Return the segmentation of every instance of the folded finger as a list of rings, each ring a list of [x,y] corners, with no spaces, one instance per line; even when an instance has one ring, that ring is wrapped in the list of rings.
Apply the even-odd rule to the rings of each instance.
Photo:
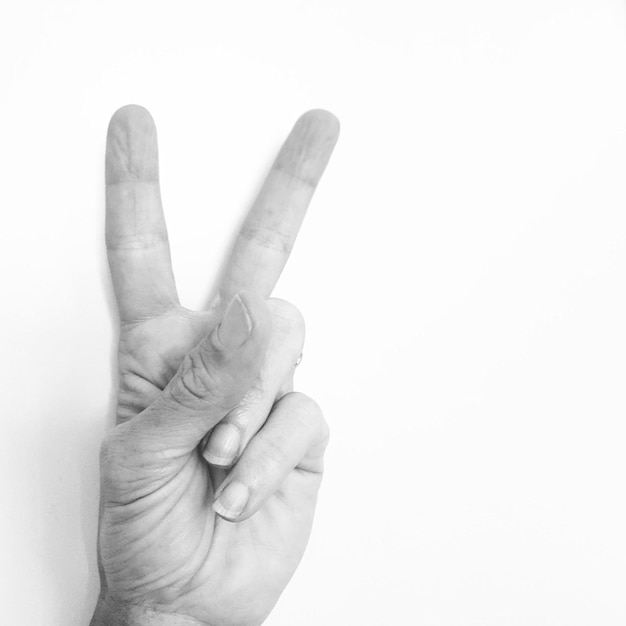
[[[237,463],[217,490],[213,507],[215,512],[227,521],[242,521],[252,516],[274,495],[294,469],[300,469],[312,474],[322,475],[323,467],[323,455],[328,439],[328,427],[317,404],[309,397],[298,392],[293,392],[284,396],[276,404],[264,426],[252,440]]]
[[[258,377],[240,401],[210,433],[203,444],[203,456],[211,465],[228,467],[233,464],[251,439],[263,425],[276,400],[292,390],[295,363],[301,353],[304,340],[304,321],[302,316],[292,304],[280,299],[270,299],[268,303],[272,319],[272,331],[265,358]]]

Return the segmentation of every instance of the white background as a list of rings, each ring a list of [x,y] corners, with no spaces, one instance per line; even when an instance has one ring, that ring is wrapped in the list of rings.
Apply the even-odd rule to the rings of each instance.
[[[271,626],[415,624],[429,626],[623,626],[626,621],[626,22],[625,3],[615,0],[440,0],[126,1],[8,1],[0,12],[0,251],[2,382],[0,401],[0,623],[15,626],[82,626],[88,623],[96,596],[97,451],[111,418],[115,321],[103,244],[103,153],[107,121],[117,106],[138,102],[152,111],[160,132],[162,187],[179,290],[184,304],[194,308],[204,301],[230,239],[283,139],[300,113],[315,106],[331,109],[342,121],[342,136],[276,294],[296,303],[307,318],[308,340],[296,385],[321,403],[333,432],[314,534],[302,565],[267,623]]]

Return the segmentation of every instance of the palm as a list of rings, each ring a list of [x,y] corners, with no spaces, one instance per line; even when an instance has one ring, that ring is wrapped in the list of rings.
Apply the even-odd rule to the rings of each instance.
[[[115,535],[115,541],[102,541],[109,549],[102,552],[103,565],[124,563],[136,544],[158,546],[157,550],[144,551],[132,561],[132,568],[113,568],[115,575],[107,578],[109,589],[124,600],[148,602],[153,606],[167,606],[180,613],[190,615],[204,623],[235,624],[259,623],[273,606],[266,598],[276,598],[291,577],[302,555],[309,535],[320,477],[313,473],[295,469],[280,490],[251,518],[238,524],[232,524],[215,515],[211,509],[212,483],[206,463],[196,451],[185,459],[175,479],[150,496],[149,502],[142,499],[118,508],[107,508],[102,525]],[[117,497],[125,499],[133,497],[121,483]],[[255,598],[260,606],[244,606],[241,598]],[[232,606],[239,606],[240,613],[233,613]]]
[[[185,355],[215,328],[215,317],[204,311],[196,312],[177,306],[150,319],[123,325],[120,334],[119,357],[119,384],[117,421],[122,422],[133,417],[149,406],[173,377]]]
[[[209,468],[197,449],[180,461],[173,480],[152,494],[149,502],[137,498],[123,479],[116,484],[116,501],[127,503],[121,508],[106,508],[103,520],[103,530],[115,529],[115,541],[102,541],[109,549],[101,551],[102,563],[120,563],[139,541],[165,547],[158,550],[142,552],[129,569],[115,568],[116,574],[107,578],[108,588],[129,601],[149,600],[151,604],[173,606],[180,612],[209,623],[238,624],[257,619],[272,607],[249,610],[242,606],[242,614],[234,615],[231,607],[241,605],[241,597],[260,598],[272,597],[288,582],[300,559],[309,537],[320,478],[320,474],[296,469],[259,512],[244,522],[234,525],[221,519],[211,508],[214,486],[220,478],[220,469]],[[123,326],[121,331],[119,361],[120,377],[118,422],[126,421],[150,405],[173,377],[185,355],[216,327],[215,316],[203,311],[197,312],[180,307],[175,307],[155,317]],[[124,597],[124,591],[131,584],[133,593]],[[144,578],[137,578],[137,571],[146,572]],[[173,598],[171,588],[181,590]],[[225,573],[223,565],[226,561],[230,564]]]
[[[142,553],[129,570],[115,568],[116,576],[108,578],[109,589],[118,593],[132,583],[133,594],[125,598],[129,601],[149,600],[152,605],[174,606],[178,612],[190,615],[204,622],[226,624],[254,623],[272,608],[266,603],[252,609],[242,606],[240,614],[233,614],[232,606],[241,606],[241,597],[262,599],[276,596],[292,576],[306,545],[312,522],[320,474],[295,469],[285,483],[252,518],[235,525],[221,519],[211,508],[214,486],[220,479],[221,470],[209,467],[197,448],[180,462],[180,467],[175,469],[175,478],[153,494],[148,502],[135,498],[125,481],[118,481],[116,501],[133,503],[120,508],[107,508],[103,522],[103,529],[116,529],[116,540],[103,542],[111,550],[100,553],[104,563],[118,563],[140,541],[166,548]],[[216,327],[215,316],[178,307],[150,319],[125,325],[121,330],[119,359],[120,379],[118,410],[118,422],[125,422],[149,406],[161,392],[177,371],[185,355]],[[143,580],[137,578],[137,571],[149,573]],[[171,588],[181,590],[173,598]],[[229,563],[227,571],[222,567],[225,562]],[[117,532],[122,525],[124,533]]]

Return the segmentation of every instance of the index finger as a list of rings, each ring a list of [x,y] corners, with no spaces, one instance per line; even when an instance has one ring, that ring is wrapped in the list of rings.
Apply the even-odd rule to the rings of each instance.
[[[333,114],[323,110],[310,110],[299,118],[283,145],[262,187],[239,232],[219,286],[215,307],[222,310],[239,291],[251,291],[264,298],[269,297],[288,259],[311,199],[329,160],[339,135],[339,122]]]
[[[110,122],[107,134],[106,159],[106,239],[108,259],[122,323],[130,322],[157,314],[176,305],[178,300],[171,264],[167,230],[163,214],[159,185],[158,154],[156,128],[150,113],[139,105],[126,105],[115,112]]]

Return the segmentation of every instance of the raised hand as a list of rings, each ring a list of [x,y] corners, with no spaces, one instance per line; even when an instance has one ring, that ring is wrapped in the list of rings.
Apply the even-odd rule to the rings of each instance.
[[[290,392],[290,376],[303,342],[303,321],[293,306],[279,300],[266,300],[286,261],[310,199],[339,134],[336,120],[327,112],[313,111],[300,118],[284,145],[238,237],[211,309],[194,313],[179,305],[169,258],[169,246],[159,197],[156,137],[153,123],[146,110],[133,106],[118,110],[110,124],[107,149],[107,248],[121,319],[118,425],[105,440],[102,456],[102,489],[99,552],[103,592],[92,624],[261,624],[298,563],[309,535],[328,431],[316,404],[304,395]],[[227,474],[216,466],[235,463]]]
[[[338,137],[338,123],[332,115],[324,111],[310,111],[300,118],[281,149],[261,190],[242,227],[217,290],[217,296],[208,311],[190,311],[180,305],[172,271],[167,233],[160,196],[156,129],[150,114],[142,107],[131,105],[117,111],[110,122],[107,140],[106,163],[106,237],[108,256],[120,317],[118,421],[123,421],[145,409],[172,378],[185,354],[213,329],[231,298],[239,292],[246,290],[265,298],[269,297],[288,258],[313,193],[322,175]]]

